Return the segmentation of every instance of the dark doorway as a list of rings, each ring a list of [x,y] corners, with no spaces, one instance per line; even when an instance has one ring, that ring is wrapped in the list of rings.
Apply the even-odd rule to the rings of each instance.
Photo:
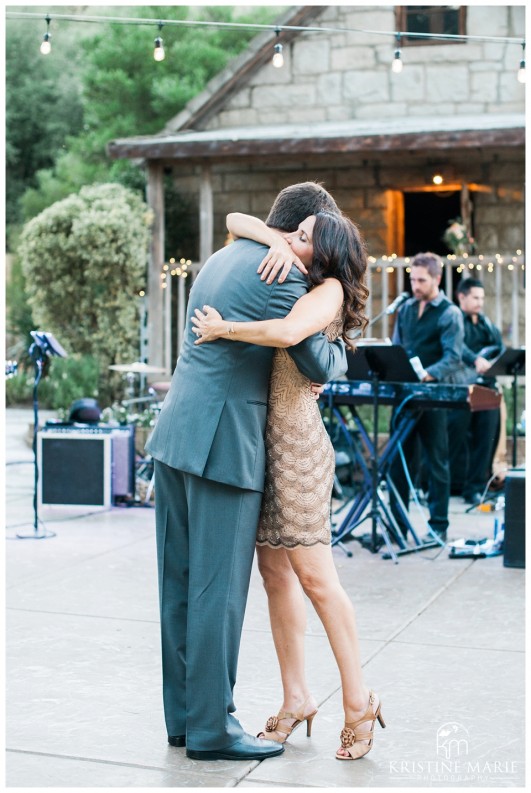
[[[431,251],[440,255],[445,255],[451,252],[441,239],[450,221],[461,215],[460,191],[452,192],[404,192],[405,230],[405,256],[412,256],[419,252]]]

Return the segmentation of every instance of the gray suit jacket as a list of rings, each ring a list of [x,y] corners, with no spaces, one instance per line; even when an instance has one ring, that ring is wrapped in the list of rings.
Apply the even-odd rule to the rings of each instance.
[[[269,286],[255,272],[268,248],[252,241],[241,239],[213,254],[202,268],[191,290],[188,306],[184,341],[171,384],[155,428],[145,448],[153,457],[176,469],[241,488],[262,491],[264,483],[265,461],[264,435],[270,373],[274,348],[223,340],[196,346],[190,318],[194,310],[208,304],[219,310],[222,316],[235,321],[249,321],[284,317],[308,288],[307,280],[294,267],[284,283],[279,285],[277,279]],[[348,369],[343,341],[329,343],[323,333],[318,333],[288,350],[301,372],[313,381],[323,383],[342,375]]]

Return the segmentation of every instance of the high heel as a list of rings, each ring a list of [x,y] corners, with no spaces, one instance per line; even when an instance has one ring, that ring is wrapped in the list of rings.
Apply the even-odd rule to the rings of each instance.
[[[381,700],[375,712],[374,707],[376,696],[372,689],[369,693],[369,705],[364,715],[355,722],[346,723],[340,735],[341,744],[343,749],[347,751],[348,755],[345,755],[336,753],[336,759],[343,760],[354,760],[364,756],[372,749],[374,736],[374,724],[377,719],[382,728],[387,727],[381,713]],[[371,725],[370,730],[362,732],[356,732],[356,727],[363,723],[371,720]],[[353,748],[356,743],[361,744],[364,740],[369,742],[362,747],[366,750],[361,753],[353,754]]]
[[[309,696],[303,704],[299,713],[294,713],[286,711],[281,711],[275,716],[268,717],[265,727],[265,732],[258,733],[257,737],[273,740],[280,743],[284,743],[294,730],[304,721],[306,721],[307,729],[307,737],[310,737],[314,718],[318,711],[317,708],[308,714],[304,713],[306,703],[308,702]],[[293,724],[289,725],[279,724],[288,719],[294,719]],[[271,733],[276,733],[283,737],[277,738],[271,736]]]

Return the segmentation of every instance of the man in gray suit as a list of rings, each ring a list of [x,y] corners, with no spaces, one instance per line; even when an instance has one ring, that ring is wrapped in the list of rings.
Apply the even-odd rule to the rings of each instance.
[[[248,321],[284,317],[309,287],[305,277],[293,267],[283,284],[262,282],[256,271],[268,248],[253,241],[240,239],[212,255],[201,270],[190,292],[184,341],[171,384],[154,431],[146,447],[155,460],[157,545],[161,620],[164,710],[170,746],[187,746],[187,755],[194,759],[261,759],[283,753],[283,745],[247,735],[234,714],[233,694],[243,619],[248,592],[265,471],[264,431],[273,348],[220,340],[215,344],[196,346],[190,318],[194,309],[210,303],[231,320]],[[294,231],[302,220],[320,210],[339,211],[333,199],[321,186],[311,182],[291,186],[280,192],[267,219],[268,225],[283,231]],[[288,349],[301,372],[313,382],[323,383],[344,373],[347,367],[344,346],[340,340],[330,344],[321,332]]]

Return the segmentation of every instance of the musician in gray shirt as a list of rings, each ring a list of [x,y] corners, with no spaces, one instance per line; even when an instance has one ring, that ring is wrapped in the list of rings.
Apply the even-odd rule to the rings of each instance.
[[[460,368],[464,333],[462,313],[439,289],[442,272],[442,261],[435,253],[418,253],[411,262],[410,282],[413,295],[402,307],[397,316],[392,342],[404,346],[409,358],[419,357],[425,373],[422,378],[423,382],[452,382],[452,376]],[[414,463],[419,444],[427,463],[429,520],[430,527],[442,540],[446,540],[448,524],[448,506],[450,491],[450,472],[448,458],[447,415],[444,409],[432,409],[422,412],[412,432],[403,444],[404,454],[409,467]],[[401,459],[398,455],[391,467],[391,477],[406,508],[409,502],[409,486]],[[407,535],[407,529],[396,500],[391,498],[393,514],[403,535]]]

